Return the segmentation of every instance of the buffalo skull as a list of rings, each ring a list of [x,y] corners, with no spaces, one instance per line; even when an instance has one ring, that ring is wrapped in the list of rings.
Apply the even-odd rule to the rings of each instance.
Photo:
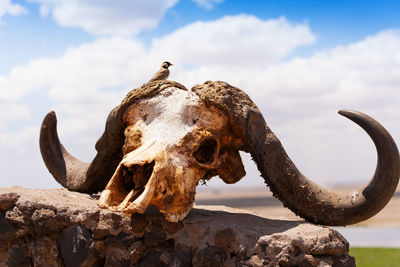
[[[88,193],[102,192],[99,201],[100,207],[127,213],[143,213],[149,205],[156,205],[168,221],[175,222],[182,220],[190,210],[195,199],[196,187],[200,180],[207,180],[217,175],[227,183],[235,183],[245,175],[239,152],[241,150],[251,154],[267,184],[271,190],[287,207],[300,216],[312,222],[328,225],[347,225],[365,220],[379,212],[391,198],[398,184],[400,169],[399,153],[395,143],[387,131],[377,122],[363,113],[348,110],[338,112],[359,125],[370,135],[377,149],[378,161],[374,176],[367,186],[355,192],[345,194],[331,191],[312,182],[302,175],[287,155],[279,140],[266,124],[262,115],[256,106],[244,92],[224,82],[208,82],[194,87],[189,91],[183,86],[173,81],[154,81],[129,92],[120,105],[111,111],[108,117],[104,133],[96,144],[97,155],[90,164],[79,161],[67,152],[58,139],[55,112],[50,112],[43,121],[40,137],[40,148],[46,166],[59,183],[70,190]]]

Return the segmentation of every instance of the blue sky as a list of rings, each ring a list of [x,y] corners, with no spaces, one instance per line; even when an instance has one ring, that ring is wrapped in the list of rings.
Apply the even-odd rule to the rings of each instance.
[[[264,19],[269,19],[284,16],[292,21],[307,22],[317,36],[319,42],[295,52],[296,55],[310,55],[317,49],[325,49],[354,42],[382,30],[400,28],[400,20],[398,16],[400,9],[400,3],[396,1],[347,1],[343,0],[335,1],[317,1],[283,0],[253,1],[249,2],[243,1],[223,1],[214,5],[211,9],[201,8],[193,1],[179,1],[175,6],[168,10],[160,21],[158,27],[140,33],[138,37],[145,41],[149,41],[156,36],[161,36],[169,33],[178,28],[198,20],[207,21],[214,20],[226,15],[251,14]],[[39,5],[28,1],[13,1],[27,8],[28,13],[20,16],[5,15],[2,19],[3,23],[0,29],[0,35],[1,39],[0,48],[4,52],[0,54],[0,73],[7,73],[12,66],[26,62],[31,59],[44,56],[59,56],[70,46],[93,40],[94,36],[77,27],[64,27],[57,25],[50,16],[40,16]]]
[[[37,142],[41,119],[52,108],[58,113],[61,140],[74,155],[87,161],[93,157],[95,141],[101,134],[107,114],[130,89],[140,86],[149,78],[163,60],[168,59],[174,63],[170,78],[188,86],[208,80],[223,80],[246,91],[255,101],[295,162],[304,173],[317,182],[325,184],[366,182],[374,170],[376,158],[372,144],[362,131],[336,114],[339,108],[353,108],[367,113],[379,120],[391,133],[398,144],[400,136],[400,94],[398,89],[400,85],[400,5],[398,1],[276,1],[185,0],[114,1],[72,0],[68,1],[38,0],[20,1],[0,0],[0,154],[0,160],[5,163],[0,171],[0,186],[51,187],[57,186],[42,164]],[[260,186],[262,183],[256,168],[244,154],[248,176],[238,186]]]

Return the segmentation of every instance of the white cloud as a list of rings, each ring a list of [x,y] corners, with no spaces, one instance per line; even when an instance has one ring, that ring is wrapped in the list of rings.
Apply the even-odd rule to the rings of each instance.
[[[334,105],[340,103],[346,106],[353,106],[366,109],[372,112],[377,111],[382,112],[388,104],[393,105],[400,99],[400,91],[396,89],[400,83],[400,53],[398,49],[400,42],[400,33],[395,31],[385,31],[356,43],[326,51],[322,51],[309,58],[297,58],[287,62],[270,66],[263,71],[259,79],[253,80],[254,86],[259,87],[263,84],[268,84],[271,92],[280,97],[282,102],[286,99],[287,103],[298,110],[307,109],[306,101],[318,99],[322,107],[330,103]]]
[[[212,9],[215,5],[216,4],[222,3],[225,0],[193,0],[197,5],[206,9]]]
[[[31,103],[24,96],[37,94],[41,91],[47,90],[46,99],[39,100],[56,110],[57,114],[64,121],[60,125],[62,136],[66,138],[87,135],[93,144],[104,126],[104,121],[109,111],[120,102],[124,94],[135,84],[140,84],[147,79],[140,71],[142,65],[138,64],[138,55],[147,53],[143,44],[127,38],[112,38],[108,39],[99,39],[92,43],[68,49],[62,57],[56,58],[43,58],[32,61],[28,64],[13,68],[7,77],[0,77],[1,88],[0,95],[0,101],[8,105],[1,106],[10,111],[14,111],[11,116],[0,116],[0,126],[5,127],[16,122],[26,121],[27,111]],[[0,132],[0,135],[6,136],[7,140],[14,138],[18,139],[18,134],[14,135]],[[19,142],[9,141],[6,146],[23,146]],[[80,141],[75,142],[75,146],[79,146],[81,141],[88,140],[84,138]],[[36,118],[45,114],[35,114],[31,115]],[[39,132],[39,122],[36,126]],[[29,110],[30,114],[36,110]]]
[[[9,122],[11,122],[17,120],[25,120],[30,118],[29,113],[29,111],[27,107],[23,105],[20,105],[7,102],[0,101],[0,131],[4,130]]]
[[[14,16],[16,16],[27,13],[28,12],[26,8],[25,8],[19,4],[14,4],[10,1],[12,0],[0,0],[0,23],[2,17],[7,14]]]
[[[17,148],[15,152],[17,153],[15,154],[27,154],[29,149],[29,148],[21,144],[32,143],[32,136],[34,136],[38,133],[36,127],[25,127],[20,130],[10,133],[12,132],[6,132],[1,134],[0,137],[0,146],[4,149],[10,148],[14,149]]]
[[[40,11],[42,15],[47,15],[51,13],[56,22],[63,26],[74,27],[78,27],[83,29],[89,33],[97,35],[131,35],[136,34],[141,31],[155,28],[167,10],[176,4],[178,0],[148,0],[144,1],[136,0],[116,0],[112,1],[104,0],[70,0],[66,1],[56,0],[29,0],[40,4]]]
[[[334,114],[341,107],[357,109],[376,117],[391,133],[399,144],[400,127],[397,123],[400,119],[399,98],[400,56],[397,48],[400,47],[400,33],[393,31],[388,31],[372,36],[353,44],[317,53],[309,58],[297,58],[282,62],[297,47],[311,43],[315,38],[308,26],[303,24],[293,24],[282,18],[276,20],[264,21],[251,16],[241,15],[234,17],[227,17],[211,22],[198,22],[184,27],[168,35],[154,41],[148,46],[132,38],[105,38],[68,49],[62,57],[37,59],[28,64],[12,69],[9,76],[0,77],[0,88],[7,88],[0,92],[0,100],[17,109],[19,105],[29,105],[22,97],[43,90],[47,90],[47,99],[42,100],[58,112],[60,138],[71,152],[82,159],[90,161],[94,153],[94,143],[103,130],[106,117],[109,111],[120,102],[128,90],[141,85],[149,79],[164,59],[172,60],[171,78],[189,87],[196,83],[211,79],[224,80],[245,90],[259,106],[271,128],[275,131],[288,151],[303,172],[320,182],[331,183],[336,177],[339,182],[347,179],[369,177],[375,166],[373,146],[357,127]],[[21,129],[12,130],[8,119],[3,125],[2,135],[18,141],[9,143],[15,146],[6,159],[18,148],[39,146],[23,134]],[[40,125],[25,121],[28,115],[38,121],[45,115],[29,108],[29,114],[22,108],[15,120],[27,124],[30,135],[34,126],[38,133]],[[29,148],[32,157],[39,158],[39,152]],[[248,173],[252,176],[258,176],[254,167]],[[22,168],[17,175],[25,176]],[[42,165],[42,173],[47,173]]]
[[[271,63],[279,60],[286,56],[296,48],[300,46],[313,43],[316,39],[306,24],[292,24],[283,17],[278,19],[266,20],[262,20],[254,16],[242,14],[237,16],[227,16],[214,21],[204,22],[199,21],[181,28],[171,34],[159,39],[155,39],[152,44],[152,52],[156,55],[170,55],[174,57],[173,59],[182,63],[194,66],[205,65],[222,65],[231,67],[240,66],[252,67],[265,66]]]

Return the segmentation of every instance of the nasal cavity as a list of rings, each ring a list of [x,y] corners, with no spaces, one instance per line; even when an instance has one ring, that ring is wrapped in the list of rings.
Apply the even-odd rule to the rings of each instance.
[[[202,142],[198,148],[193,154],[193,155],[197,161],[201,164],[203,164],[207,165],[213,163],[217,148],[218,148],[218,144],[216,140],[214,139],[207,139]]]
[[[134,165],[130,167],[123,166],[121,174],[121,185],[128,192],[133,189],[138,189],[145,186],[149,179],[153,171],[154,165],[154,161],[152,161],[152,162],[141,165]]]

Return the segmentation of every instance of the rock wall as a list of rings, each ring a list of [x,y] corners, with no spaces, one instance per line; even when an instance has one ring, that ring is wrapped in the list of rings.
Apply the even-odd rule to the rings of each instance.
[[[69,191],[65,189],[35,190],[14,187],[0,189],[0,266],[147,266],[289,266],[355,266],[354,259],[348,255],[348,242],[337,232],[329,228],[316,226],[302,221],[290,221],[270,220],[243,211],[220,206],[195,206],[184,220],[178,223],[169,223],[154,207],[142,215],[125,216],[119,213],[99,209],[96,204],[97,197]]]

